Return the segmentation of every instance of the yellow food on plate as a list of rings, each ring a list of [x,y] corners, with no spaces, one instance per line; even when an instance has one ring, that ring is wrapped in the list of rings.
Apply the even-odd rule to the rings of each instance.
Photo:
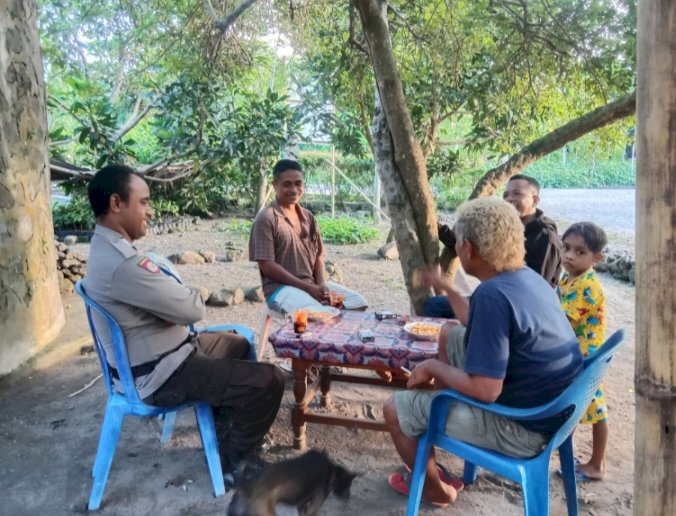
[[[309,319],[319,321],[325,321],[330,319],[336,315],[333,313],[326,311],[307,309]]]
[[[427,337],[431,337],[439,335],[441,326],[437,324],[431,324],[420,322],[419,323],[415,323],[409,326],[408,329],[411,333],[415,335]]]

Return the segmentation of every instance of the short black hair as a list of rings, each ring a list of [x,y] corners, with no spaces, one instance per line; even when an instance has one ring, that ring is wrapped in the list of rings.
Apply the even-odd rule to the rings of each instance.
[[[607,236],[604,230],[595,224],[590,222],[579,222],[571,225],[563,234],[562,240],[564,240],[570,235],[576,235],[581,237],[584,241],[586,246],[594,253],[601,253],[607,244]]]
[[[273,168],[273,179],[277,179],[283,172],[290,170],[296,170],[304,174],[302,167],[299,162],[289,159],[282,159],[275,164]]]
[[[540,185],[538,181],[533,177],[522,174],[517,174],[510,177],[508,181],[517,180],[524,180],[530,185],[535,188],[537,194],[540,195]]]
[[[134,169],[126,165],[120,164],[112,164],[104,167],[95,174],[88,186],[88,196],[93,211],[96,218],[105,215],[108,211],[110,197],[114,194],[119,195],[122,201],[127,202],[129,199],[129,183],[132,175],[140,176]]]

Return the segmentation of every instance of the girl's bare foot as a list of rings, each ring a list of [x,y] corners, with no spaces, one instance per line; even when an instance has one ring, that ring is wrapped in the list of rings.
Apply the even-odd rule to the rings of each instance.
[[[596,480],[603,480],[605,476],[605,468],[600,468],[588,462],[584,464],[576,464],[576,470],[581,474],[589,479]]]

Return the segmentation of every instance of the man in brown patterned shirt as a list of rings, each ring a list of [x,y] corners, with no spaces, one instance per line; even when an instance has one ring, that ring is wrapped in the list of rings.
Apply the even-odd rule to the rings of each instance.
[[[279,161],[273,169],[273,185],[277,198],[257,215],[252,228],[249,244],[249,260],[258,262],[261,274],[263,290],[269,306],[273,309],[288,313],[299,308],[321,306],[329,301],[329,291],[345,294],[344,307],[351,310],[365,309],[368,303],[361,295],[341,285],[331,282],[326,282],[324,274],[324,249],[317,223],[313,215],[299,204],[304,191],[303,173],[301,165],[296,161],[284,159]]]

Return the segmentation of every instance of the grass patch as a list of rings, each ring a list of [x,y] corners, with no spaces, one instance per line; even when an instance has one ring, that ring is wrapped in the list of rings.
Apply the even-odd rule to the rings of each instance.
[[[246,219],[233,219],[219,225],[217,228],[217,231],[226,233],[239,234],[246,234],[247,236],[250,234],[253,223],[253,221]]]
[[[322,238],[325,243],[344,245],[355,244],[367,242],[374,240],[380,236],[379,230],[374,226],[372,221],[366,222],[361,219],[357,219],[345,216],[340,217],[335,219],[328,216],[321,215],[316,217]]]

